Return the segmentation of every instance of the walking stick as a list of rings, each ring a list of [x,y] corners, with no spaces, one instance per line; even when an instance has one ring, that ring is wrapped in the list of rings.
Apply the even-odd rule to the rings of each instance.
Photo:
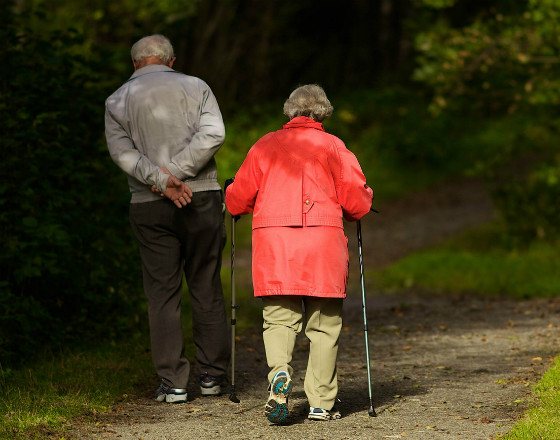
[[[231,344],[232,348],[231,359],[231,393],[229,399],[235,403],[241,403],[235,392],[235,347],[236,309],[240,307],[235,304],[235,227],[235,223],[238,218],[237,216],[231,216],[231,324],[232,328],[231,335]]]
[[[369,345],[366,301],[364,277],[364,268],[362,250],[362,244],[361,221],[357,220],[357,228],[358,248],[360,269],[362,296],[362,304],[364,327],[365,343],[367,367],[368,386],[370,406],[368,411],[369,417],[377,417],[373,405],[372,393],[371,374],[370,362]]]

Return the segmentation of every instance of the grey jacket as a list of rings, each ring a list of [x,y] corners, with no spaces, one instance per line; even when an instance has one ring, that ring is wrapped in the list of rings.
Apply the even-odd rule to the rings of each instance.
[[[124,84],[106,100],[105,131],[109,152],[114,162],[127,173],[131,194],[131,204],[159,200],[160,196],[150,191],[152,184],[164,193],[169,176],[158,167],[165,167],[174,175],[185,182],[195,192],[221,189],[217,179],[217,171],[214,156],[225,139],[225,130],[219,106],[209,86],[201,79],[180,73],[166,66],[152,64],[135,71],[128,81]]]

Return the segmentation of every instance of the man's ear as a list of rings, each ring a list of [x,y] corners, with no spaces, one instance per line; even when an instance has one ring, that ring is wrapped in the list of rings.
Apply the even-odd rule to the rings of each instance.
[[[132,61],[134,68],[135,72],[138,68],[138,66],[135,60],[133,58]]]
[[[173,65],[175,60],[176,60],[176,57],[173,57],[171,61],[168,63],[168,67],[172,68]]]

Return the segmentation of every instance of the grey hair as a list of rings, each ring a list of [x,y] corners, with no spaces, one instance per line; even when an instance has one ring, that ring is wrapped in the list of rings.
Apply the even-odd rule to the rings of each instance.
[[[174,58],[174,49],[169,39],[162,35],[156,34],[155,35],[145,36],[134,44],[131,49],[131,56],[134,61],[139,62],[148,57],[153,56],[159,58],[164,64],[168,64]]]
[[[312,84],[299,87],[293,91],[285,102],[283,109],[284,113],[290,120],[298,116],[306,116],[318,122],[321,122],[332,114],[333,108],[322,87],[315,84]]]

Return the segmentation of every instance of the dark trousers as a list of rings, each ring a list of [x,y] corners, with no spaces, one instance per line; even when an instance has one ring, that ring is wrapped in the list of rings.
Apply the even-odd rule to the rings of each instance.
[[[184,272],[191,300],[193,338],[196,348],[196,360],[201,371],[217,377],[227,373],[230,349],[223,294],[220,276],[222,253],[226,239],[224,222],[223,193],[219,191],[194,192],[191,204],[179,209],[167,199],[130,205],[130,221],[139,244],[143,271],[143,283],[148,302],[152,357],[156,371],[165,383],[176,388],[186,388],[190,371],[190,365],[184,354],[184,339],[180,315],[181,310],[182,280]]]

